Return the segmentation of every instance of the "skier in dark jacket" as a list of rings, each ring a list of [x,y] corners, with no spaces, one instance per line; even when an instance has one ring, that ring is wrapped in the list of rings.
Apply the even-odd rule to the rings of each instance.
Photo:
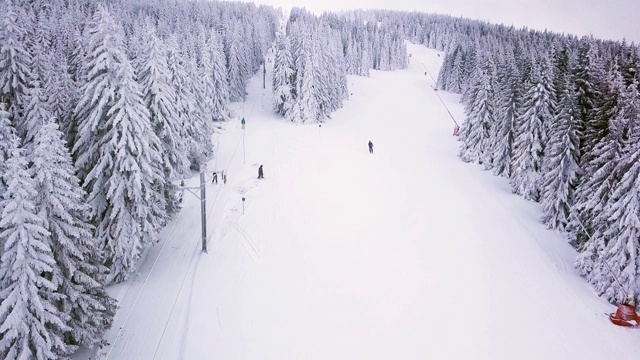
[[[264,178],[263,171],[263,165],[260,165],[258,171],[258,179],[260,179]]]
[[[370,141],[368,143],[369,151],[372,155],[373,153],[373,143]]]

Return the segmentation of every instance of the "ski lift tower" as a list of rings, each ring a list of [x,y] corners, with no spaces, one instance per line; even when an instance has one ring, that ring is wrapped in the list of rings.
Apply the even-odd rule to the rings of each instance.
[[[202,251],[207,254],[207,242],[206,219],[206,183],[208,179],[206,179],[206,173],[212,176],[218,172],[222,174],[223,181],[226,183],[226,179],[224,171],[214,171],[206,170],[204,165],[201,165],[200,172],[200,185],[195,187],[190,187],[184,186],[184,179],[181,185],[181,190],[186,190],[191,193],[199,199],[201,203],[201,229]]]

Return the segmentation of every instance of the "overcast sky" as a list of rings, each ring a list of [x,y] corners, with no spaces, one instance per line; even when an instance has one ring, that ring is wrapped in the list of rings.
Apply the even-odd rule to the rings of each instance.
[[[576,34],[581,36],[591,34],[598,38],[618,40],[625,38],[630,42],[640,43],[640,0],[317,0],[313,1],[295,0],[253,0],[257,4],[266,4],[276,7],[288,8],[296,6],[318,13],[329,10],[346,10],[362,8],[377,8],[445,14],[489,21],[519,27],[525,26],[541,30],[548,29],[555,32]]]

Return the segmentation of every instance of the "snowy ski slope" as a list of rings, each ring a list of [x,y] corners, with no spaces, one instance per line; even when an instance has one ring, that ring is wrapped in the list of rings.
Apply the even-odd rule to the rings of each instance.
[[[597,296],[573,269],[574,251],[559,234],[546,230],[539,222],[539,207],[512,194],[507,181],[457,158],[458,141],[452,136],[453,122],[440,97],[459,123],[464,119],[457,95],[432,90],[433,81],[424,70],[436,76],[442,59],[436,51],[410,44],[411,61],[408,69],[394,72],[372,71],[371,78],[349,77],[350,99],[325,124],[296,125],[275,116],[271,110],[270,71],[267,67],[267,89],[262,88],[262,73],[251,80],[247,102],[232,104],[237,118],[223,125],[214,142],[217,155],[207,169],[227,171],[228,183],[207,184],[207,223],[209,253],[200,253],[200,201],[189,192],[184,195],[184,209],[162,234],[162,241],[148,250],[132,280],[108,289],[120,302],[120,309],[106,338],[109,344],[93,355],[86,351],[75,358],[124,359],[542,359],[637,359],[640,355],[640,332],[612,326],[604,314],[615,309]],[[265,180],[257,180],[257,167],[264,164]],[[367,141],[374,141],[375,154],[369,155]],[[198,177],[195,173],[187,185],[198,186]],[[247,118],[246,130],[242,131],[239,118]]]

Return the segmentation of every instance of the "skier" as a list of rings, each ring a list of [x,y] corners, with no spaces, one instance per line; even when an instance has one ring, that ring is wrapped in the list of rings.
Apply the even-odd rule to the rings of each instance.
[[[218,183],[217,172],[213,172],[213,175],[212,184],[215,183],[217,184]]]
[[[370,141],[368,143],[369,151],[372,155],[373,153],[373,143]]]
[[[259,169],[258,170],[258,179],[260,179],[264,178],[263,171],[263,165],[260,165]]]

